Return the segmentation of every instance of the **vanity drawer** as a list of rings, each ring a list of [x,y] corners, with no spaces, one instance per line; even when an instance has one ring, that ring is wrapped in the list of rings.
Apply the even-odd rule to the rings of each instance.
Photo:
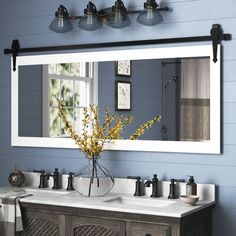
[[[171,229],[170,225],[162,224],[145,223],[141,222],[129,222],[127,225],[127,236],[171,236]]]

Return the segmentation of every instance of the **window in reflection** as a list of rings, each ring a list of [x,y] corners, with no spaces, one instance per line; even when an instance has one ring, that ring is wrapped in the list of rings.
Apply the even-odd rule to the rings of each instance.
[[[45,95],[43,101],[43,137],[55,137],[68,136],[64,124],[61,120],[58,115],[58,100],[64,101],[65,105],[65,111],[68,121],[73,125],[75,130],[79,133],[81,132],[81,122],[83,118],[83,108],[93,103],[92,98],[96,95],[92,94],[95,93],[94,86],[94,77],[93,63],[79,63],[55,64],[43,65],[43,90]]]

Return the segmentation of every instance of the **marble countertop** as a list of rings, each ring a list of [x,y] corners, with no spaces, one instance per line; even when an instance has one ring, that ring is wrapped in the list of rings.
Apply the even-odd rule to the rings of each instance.
[[[20,200],[23,203],[29,203],[78,208],[102,210],[127,213],[144,214],[149,215],[171,217],[179,218],[193,213],[210,206],[215,205],[215,184],[197,184],[197,192],[200,199],[195,206],[191,206],[184,204],[180,199],[168,200],[170,181],[158,181],[158,188],[159,194],[164,197],[156,198],[151,198],[151,188],[145,188],[145,196],[134,197],[133,194],[135,191],[135,179],[116,178],[114,186],[110,193],[102,197],[86,197],[82,196],[76,191],[69,192],[65,190],[67,185],[67,181],[68,175],[62,175],[62,190],[52,190],[52,182],[49,181],[49,189],[38,189],[39,179],[39,174],[29,172],[25,172],[26,182],[24,188],[14,188],[8,187],[4,188],[0,188],[0,198],[3,198],[12,194],[15,194],[20,191],[23,192],[30,193],[34,196],[29,196]],[[186,192],[186,183],[177,183],[176,187],[178,191],[178,195],[184,195]]]
[[[198,211],[207,207],[215,204],[215,201],[211,200],[201,200],[194,206],[190,206],[182,203],[180,199],[176,199],[170,200],[165,197],[157,198],[150,198],[149,196],[145,196],[135,197],[131,194],[119,193],[110,193],[105,196],[101,197],[84,197],[75,191],[69,192],[62,190],[41,189],[33,188],[24,188],[20,189],[8,188],[0,188],[0,196],[6,194],[17,192],[25,191],[28,193],[32,193],[33,195],[19,200],[23,203],[41,204],[67,207],[102,210],[118,212],[129,213],[152,215],[159,216],[180,218]]]

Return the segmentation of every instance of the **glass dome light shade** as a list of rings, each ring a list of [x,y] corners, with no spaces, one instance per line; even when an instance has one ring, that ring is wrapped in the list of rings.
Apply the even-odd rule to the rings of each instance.
[[[112,8],[112,10],[113,14],[110,15],[107,20],[107,25],[113,28],[123,28],[131,24],[130,18],[129,17],[127,13],[127,9],[125,8],[124,4],[121,0],[117,0]]]
[[[152,26],[157,24],[161,24],[159,23],[163,22],[163,18],[160,13],[157,9],[147,8],[143,10],[139,15],[137,19],[137,22],[143,25],[148,26]]]
[[[60,17],[56,17],[58,18],[54,18],[54,19],[51,23],[49,27],[49,29],[57,33],[65,33],[71,31],[73,28],[72,24],[69,19],[62,18]]]
[[[80,19],[80,20],[78,24],[79,27],[87,31],[94,31],[102,27],[102,24],[98,16],[93,14],[88,14],[84,16]]]
[[[129,16],[127,14],[119,12],[116,12],[116,13],[110,16],[107,20],[107,25],[113,28],[123,28],[131,24],[131,22]]]
[[[79,27],[85,30],[89,31],[93,31],[98,29],[102,27],[102,24],[100,18],[99,18],[97,10],[95,5],[90,1],[89,2],[86,9],[84,9],[84,14],[85,14],[80,20],[78,24]]]
[[[57,12],[55,12],[55,17],[49,26],[49,29],[57,33],[65,33],[72,30],[73,28],[72,24],[69,19],[69,15],[67,9],[62,5],[60,5]]]

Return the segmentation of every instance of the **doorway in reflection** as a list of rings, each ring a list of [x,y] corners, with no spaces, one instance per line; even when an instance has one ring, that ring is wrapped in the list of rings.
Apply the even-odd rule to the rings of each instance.
[[[210,63],[209,58],[187,58],[189,59],[167,60],[162,60],[162,67],[163,74],[162,81],[162,98],[163,104],[162,109],[162,128],[161,132],[162,140],[185,141],[199,141],[210,140]]]

